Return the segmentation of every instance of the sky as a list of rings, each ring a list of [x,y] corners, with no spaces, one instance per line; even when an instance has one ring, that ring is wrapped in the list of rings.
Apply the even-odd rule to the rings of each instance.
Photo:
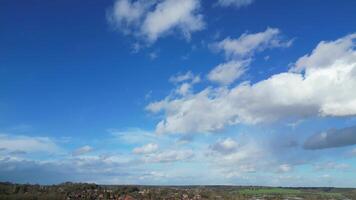
[[[232,185],[356,187],[356,19],[356,1],[316,0],[269,1],[257,0],[98,0],[81,1],[1,0],[0,5],[0,181],[23,183],[55,184],[67,181],[106,184],[183,185]]]

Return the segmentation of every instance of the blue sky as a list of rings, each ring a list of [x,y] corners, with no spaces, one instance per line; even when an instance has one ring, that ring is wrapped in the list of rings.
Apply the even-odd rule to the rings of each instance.
[[[94,182],[108,184],[211,184],[356,187],[356,96],[353,91],[356,87],[356,21],[356,2],[347,1],[217,0],[163,0],[61,1],[21,1],[4,0],[0,5],[0,181],[24,182],[50,184],[66,181]]]

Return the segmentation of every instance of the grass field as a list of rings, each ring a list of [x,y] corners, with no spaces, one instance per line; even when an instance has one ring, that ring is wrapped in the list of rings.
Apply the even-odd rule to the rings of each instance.
[[[248,196],[272,196],[293,197],[310,197],[312,196],[317,197],[321,197],[327,199],[345,199],[345,198],[341,193],[333,192],[316,191],[304,190],[293,189],[285,188],[250,188],[248,189],[244,189],[237,191],[236,192],[236,193]]]

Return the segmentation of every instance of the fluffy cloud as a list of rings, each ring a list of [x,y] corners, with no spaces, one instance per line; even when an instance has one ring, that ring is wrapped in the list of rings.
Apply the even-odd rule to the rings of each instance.
[[[264,171],[275,172],[276,166],[280,165],[282,161],[276,160],[266,144],[259,140],[250,136],[245,136],[239,135],[237,139],[228,138],[224,140],[220,140],[210,146],[206,155],[208,160],[214,168],[220,171],[221,175],[223,175],[227,178],[239,177],[259,171]],[[239,143],[235,142],[239,140]]]
[[[180,1],[172,0],[166,0],[158,4],[157,4],[155,9],[147,14],[146,18],[143,23],[142,27],[142,31],[147,37],[149,41],[154,41],[163,34],[175,28],[179,29],[183,33],[185,37],[189,39],[191,32],[194,32],[200,30],[204,27],[203,16],[197,13],[201,3],[197,0],[184,0]]]
[[[84,146],[79,148],[73,151],[72,154],[73,156],[77,156],[89,153],[89,152],[93,151],[93,148],[90,146],[86,145]]]
[[[135,1],[127,0],[117,0],[108,15],[108,21],[117,28],[127,34],[132,34],[139,37],[142,37],[150,43],[155,42],[160,37],[171,32],[173,30],[179,30],[188,39],[190,39],[191,33],[203,29],[205,25],[203,20],[203,16],[199,14],[200,2],[199,0],[187,0],[177,1],[173,0],[155,1],[147,1],[139,0]]]
[[[13,136],[4,134],[0,134],[0,149],[6,150],[12,152],[47,152],[52,153],[57,152],[61,149],[49,138],[45,137],[40,137],[18,136]]]
[[[164,118],[156,125],[156,133],[177,133],[212,132],[220,130],[227,126],[242,123],[252,124],[278,121],[282,119],[286,120],[291,119],[296,120],[314,116],[345,116],[356,115],[356,93],[349,92],[356,88],[356,59],[355,42],[356,34],[351,34],[334,41],[323,41],[315,48],[311,54],[300,57],[290,71],[274,75],[265,80],[254,83],[245,82],[232,88],[218,87],[208,87],[197,93],[177,98],[169,96],[160,101],[151,103],[145,108],[153,113],[164,112]],[[238,51],[232,50],[227,56],[241,55],[251,51]],[[330,59],[328,51],[338,52],[337,56]],[[324,54],[325,62],[321,62],[321,58]],[[241,54],[235,52],[246,52]]]
[[[184,74],[178,74],[174,76],[170,77],[169,81],[173,83],[177,86],[175,90],[174,89],[174,94],[180,95],[181,96],[185,96],[191,93],[192,91],[193,85],[194,85],[200,82],[201,80],[199,75],[195,75],[190,71],[189,71]]]
[[[133,152],[136,154],[148,154],[156,152],[158,149],[158,145],[154,143],[150,143],[143,146],[139,147],[133,149]]]
[[[114,3],[114,4],[113,8],[111,12],[108,16],[108,20],[114,25],[118,28],[122,29],[125,33],[130,33],[130,29],[134,26],[138,26],[138,24],[141,19],[143,14],[145,13],[149,6],[149,4],[145,3],[142,1],[131,2],[130,0],[119,0]]]
[[[255,1],[253,0],[218,0],[218,5],[223,6],[221,7],[234,6],[238,8],[252,4]]]
[[[356,144],[356,126],[340,129],[331,129],[327,131],[315,134],[308,138],[305,142],[303,146],[305,149],[309,149],[313,150],[318,149],[332,148],[339,147],[347,146]]]
[[[241,61],[237,61],[233,60],[222,64],[220,64],[213,69],[207,76],[210,81],[216,82],[221,84],[226,85],[230,84],[240,77],[241,75],[245,73],[247,67],[250,61],[249,60]]]
[[[223,140],[217,142],[211,146],[211,149],[214,151],[219,152],[217,153],[228,154],[233,152],[237,149],[238,145],[236,141],[230,138],[225,138],[227,139]]]
[[[273,28],[267,28],[264,32],[254,33],[249,34],[245,33],[236,39],[227,38],[219,42],[212,45],[212,48],[217,51],[224,51],[227,62],[220,64],[213,69],[207,76],[209,80],[215,82],[219,83],[223,85],[228,85],[232,83],[248,70],[247,69],[252,59],[253,55],[257,52],[262,51],[268,48],[287,47],[291,45],[292,41],[285,41],[281,40],[281,35],[279,29]]]
[[[280,30],[276,28],[268,28],[263,32],[254,33],[250,34],[246,33],[242,34],[239,38],[235,39],[229,37],[219,42],[212,45],[212,48],[218,51],[223,51],[227,59],[240,58],[249,57],[253,55],[257,52],[262,51],[269,48],[284,47],[289,47],[292,43],[293,40],[285,41],[281,39]]]

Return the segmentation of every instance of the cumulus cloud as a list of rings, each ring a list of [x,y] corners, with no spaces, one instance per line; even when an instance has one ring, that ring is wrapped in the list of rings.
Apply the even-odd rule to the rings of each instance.
[[[236,141],[230,138],[225,138],[227,139],[221,140],[212,145],[210,148],[214,151],[219,152],[217,153],[228,154],[233,152],[237,149],[238,145]]]
[[[119,28],[127,34],[131,32],[130,28],[132,28],[139,25],[139,22],[146,11],[149,7],[151,5],[143,2],[145,1],[137,1],[133,2],[130,0],[117,0],[114,4],[110,14],[108,14],[108,18],[109,22],[113,24],[116,28]]]
[[[233,6],[237,8],[243,7],[251,4],[255,1],[253,0],[218,0],[218,5],[222,6],[223,7]]]
[[[180,1],[172,0],[166,0],[158,4],[157,4],[155,9],[147,14],[146,18],[143,23],[142,27],[142,31],[147,37],[149,41],[154,41],[163,34],[168,32],[170,30],[176,28],[182,32],[186,38],[190,38],[190,33],[200,30],[204,27],[204,24],[202,15],[197,13],[200,6],[200,1],[196,0],[184,0]]]
[[[186,0],[178,1],[174,0],[152,1],[136,0],[138,1],[126,0],[117,0],[108,14],[108,21],[118,29],[127,34],[131,34],[143,38],[150,43],[155,42],[158,38],[177,30],[183,34],[185,38],[190,39],[192,33],[200,30],[204,28],[205,24],[203,20],[203,16],[199,13],[200,5],[200,0]]]
[[[93,151],[93,148],[90,146],[86,145],[84,146],[79,148],[73,151],[72,154],[73,156],[77,156],[89,153]]]
[[[199,75],[195,75],[190,71],[189,71],[184,74],[178,74],[169,78],[169,81],[175,84],[176,85],[176,89],[174,90],[174,94],[185,96],[191,93],[192,91],[193,86],[201,81],[200,77]]]
[[[216,82],[225,85],[231,84],[233,82],[245,73],[247,67],[250,61],[249,60],[241,61],[237,61],[233,60],[222,64],[217,65],[213,70],[211,70],[207,76],[210,81]]]
[[[356,144],[356,126],[352,126],[354,127],[350,127],[341,129],[332,129],[319,133],[317,133],[309,137],[304,143],[303,147],[306,149],[314,150],[318,149],[322,149],[340,147],[352,145]]]
[[[143,146],[139,147],[133,149],[133,153],[138,154],[148,154],[156,152],[158,149],[158,145],[154,143],[150,143]]]
[[[40,137],[18,136],[8,135],[4,134],[0,134],[0,149],[1,149],[13,152],[47,152],[51,153],[58,152],[60,149],[56,144],[54,141],[47,137]]]
[[[160,101],[150,103],[145,109],[154,113],[163,112],[164,117],[156,126],[156,133],[180,133],[213,132],[220,130],[227,126],[243,123],[247,124],[266,123],[282,120],[297,120],[317,116],[347,116],[356,115],[356,93],[350,92],[356,88],[356,59],[355,42],[356,34],[351,34],[334,41],[322,41],[311,53],[298,59],[290,71],[277,74],[253,84],[244,82],[232,88],[220,87],[209,87],[188,96],[176,97],[169,96]],[[250,51],[229,49],[227,56],[244,55]],[[338,52],[336,56],[329,57],[328,50],[332,52]],[[327,61],[321,63],[323,54]]]
[[[257,33],[252,33],[250,34],[246,33],[242,35],[236,39],[227,38],[223,40],[212,45],[212,48],[217,51],[223,51],[225,55],[227,62],[220,64],[210,71],[210,72],[207,76],[209,80],[215,82],[219,83],[223,85],[228,85],[232,83],[236,80],[247,71],[248,67],[251,62],[253,55],[257,52],[262,51],[269,48],[269,49],[279,47],[287,47],[291,45],[292,41],[285,41],[281,39],[282,37],[279,29],[275,28],[267,28],[265,31]]]
[[[217,169],[227,178],[240,177],[252,173],[263,170],[271,172],[274,172],[276,168],[280,163],[281,161],[275,159],[274,156],[266,145],[261,141],[249,136],[245,136],[239,135],[238,139],[237,139],[228,138],[224,140],[220,140],[210,146],[206,155],[207,158],[215,169]],[[238,140],[239,143],[235,142]]]

